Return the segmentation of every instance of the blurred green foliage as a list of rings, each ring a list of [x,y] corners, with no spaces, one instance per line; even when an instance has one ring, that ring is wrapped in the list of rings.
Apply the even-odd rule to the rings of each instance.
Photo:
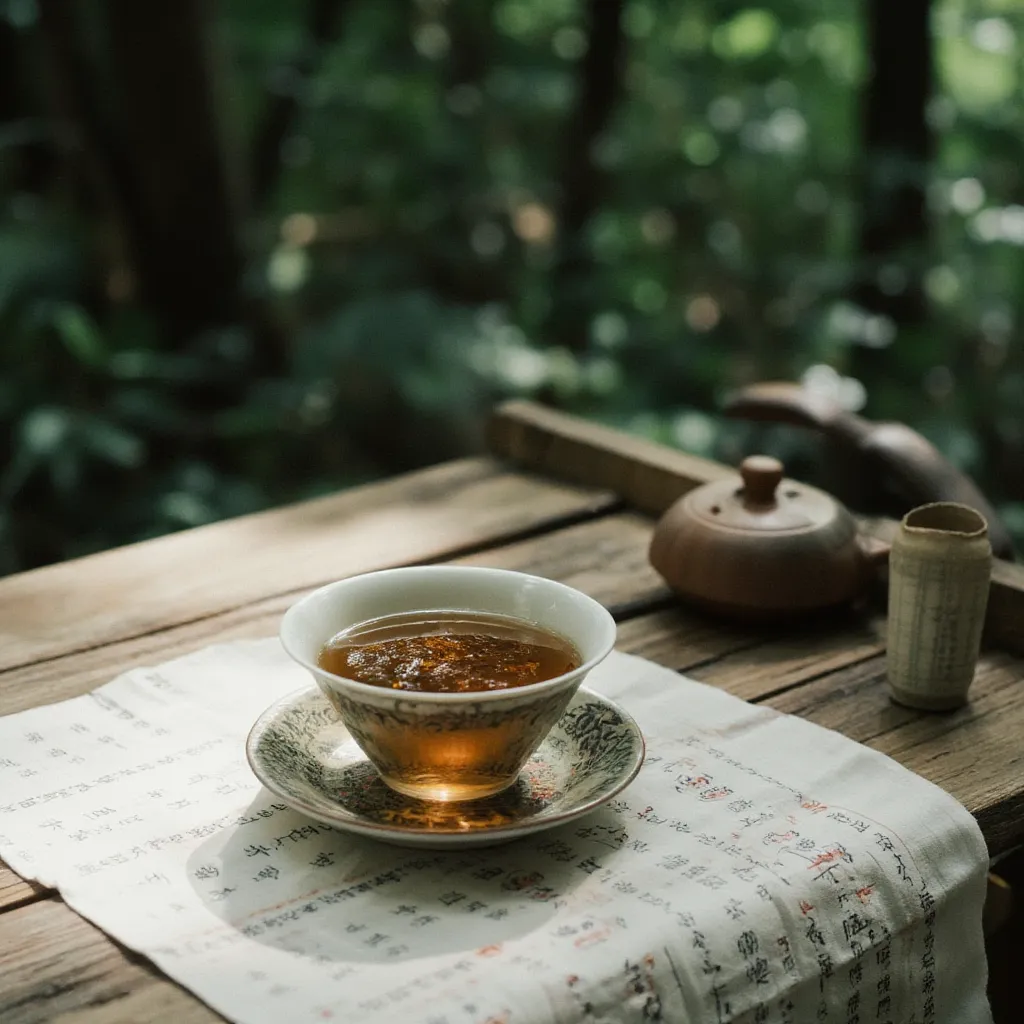
[[[592,147],[600,198],[585,228],[583,278],[558,275],[565,137],[588,44],[581,0],[350,1],[307,76],[288,67],[304,38],[305,5],[279,0],[231,0],[220,7],[215,29],[230,163],[237,168],[273,97],[292,97],[296,113],[281,141],[273,188],[244,219],[245,296],[270,310],[286,341],[278,363],[268,370],[259,332],[243,321],[168,343],[121,263],[109,256],[107,215],[58,169],[38,187],[21,174],[27,146],[60,147],[41,64],[22,59],[24,104],[0,124],[0,572],[8,572],[333,489],[479,447],[481,422],[491,403],[506,395],[530,396],[731,463],[756,444],[813,476],[814,446],[803,434],[726,421],[715,410],[724,390],[755,379],[801,377],[856,410],[912,424],[974,476],[1024,537],[1024,355],[1020,342],[1024,225],[1023,11],[1010,0],[940,0],[933,21],[939,92],[928,114],[941,145],[927,185],[933,230],[924,282],[932,313],[926,324],[901,326],[848,300],[857,265],[859,97],[868,62],[858,6],[835,0],[776,0],[756,7],[737,0],[627,0],[622,21],[627,55],[611,119]],[[39,13],[31,0],[4,0],[0,20],[31,56]],[[568,340],[553,325],[568,306],[583,322],[582,342]],[[908,272],[897,260],[879,270],[882,290],[899,291]],[[871,375],[855,376],[864,349]]]

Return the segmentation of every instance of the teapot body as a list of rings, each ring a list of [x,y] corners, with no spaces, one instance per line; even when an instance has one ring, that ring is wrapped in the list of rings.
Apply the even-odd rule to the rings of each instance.
[[[648,559],[670,587],[689,604],[740,620],[773,620],[838,607],[862,595],[870,577],[869,559],[858,538],[855,522],[847,510],[828,495],[804,484],[782,479],[782,466],[774,460],[756,457],[744,461],[740,478],[705,485],[683,496],[661,518],[652,537]]]

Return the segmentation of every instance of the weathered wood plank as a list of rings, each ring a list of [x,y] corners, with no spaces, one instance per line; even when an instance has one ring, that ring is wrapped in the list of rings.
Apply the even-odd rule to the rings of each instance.
[[[676,499],[701,484],[731,475],[733,471],[722,465],[525,401],[512,401],[498,407],[490,423],[489,438],[493,450],[518,465],[580,484],[612,489],[633,506],[653,516],[660,516]],[[989,643],[1024,655],[1024,566],[995,560],[985,631]],[[877,542],[890,543],[897,527],[891,519],[857,517],[861,532]]]
[[[0,911],[5,911],[12,907],[38,899],[53,891],[41,885],[23,879],[0,862]]]
[[[55,1018],[48,1018],[51,1024],[162,1024],[209,1024],[226,1020],[162,975],[146,974],[127,995],[106,1003],[96,1003],[66,1012]]]
[[[637,509],[658,516],[679,497],[700,484],[730,476],[733,471],[721,464],[682,452],[525,401],[510,401],[499,406],[490,421],[488,439],[491,450],[517,464],[557,478],[613,490]]]
[[[732,651],[690,673],[691,677],[725,690],[748,701],[761,701],[880,654],[884,649],[884,620],[878,617],[851,615],[837,617],[827,624],[816,624],[813,628],[780,632],[766,642]]]
[[[987,643],[1024,656],[1024,566],[995,559],[993,565],[992,578],[985,624],[985,639]]]
[[[0,1020],[7,1024],[71,1024],[137,1024],[144,1021],[166,1020],[181,1024],[208,1024],[222,1019],[189,994],[160,976],[140,958],[127,954],[100,931],[55,899],[44,900],[0,914],[0,948],[3,952],[3,974],[0,989]]]
[[[687,671],[737,650],[762,643],[769,637],[765,634],[754,634],[671,602],[668,606],[650,613],[636,616],[618,624],[616,648],[645,658],[677,671]]]
[[[0,671],[0,716],[85,693],[133,666],[152,665],[220,641],[275,635],[283,612],[302,595],[303,590],[252,600],[240,607],[77,653]],[[634,513],[611,514],[550,533],[452,560],[453,564],[484,565],[535,573],[567,583],[601,601],[614,612],[619,605],[633,606],[667,599],[668,592],[645,558],[650,534],[649,520]],[[273,590],[273,580],[264,588]]]
[[[976,816],[993,856],[1024,843],[1024,706],[1021,696],[1024,668],[1019,658],[1002,651],[982,654],[967,706],[950,713],[919,712],[894,704],[889,698],[886,685],[884,657],[876,657],[770,698],[767,703],[779,710],[794,714],[835,730],[894,758],[906,767],[949,792]]]
[[[643,614],[643,607],[668,599],[668,594],[645,558],[650,528],[647,518],[621,512],[455,560],[459,564],[489,565],[539,573],[579,588],[615,610],[628,609],[629,620],[619,625],[619,647],[681,671],[687,670],[746,699],[755,699],[881,650],[880,623],[851,612],[811,625],[762,627],[736,626],[674,604],[654,614]],[[56,658],[0,673],[0,715],[82,694],[129,668],[154,664],[216,642],[274,634],[284,611],[300,595],[296,593],[263,599],[224,613],[61,658]],[[705,673],[695,666],[724,657]]]
[[[363,571],[415,561],[436,560],[609,510],[616,500],[608,493],[544,480],[504,469],[489,459],[465,459],[300,504],[227,521],[0,579],[0,670],[87,649],[228,610],[271,595],[294,591]]]

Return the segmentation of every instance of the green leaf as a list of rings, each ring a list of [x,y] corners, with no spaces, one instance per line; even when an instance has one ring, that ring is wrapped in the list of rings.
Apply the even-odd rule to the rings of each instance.
[[[21,445],[29,454],[37,458],[45,458],[55,451],[64,441],[68,432],[69,418],[66,410],[50,406],[41,406],[32,410],[22,419],[19,432]]]
[[[72,498],[80,488],[82,476],[82,461],[77,450],[69,448],[56,451],[49,465],[50,476],[55,490],[64,496]]]
[[[90,418],[82,422],[80,430],[83,446],[88,450],[105,461],[127,468],[136,468],[145,461],[145,446],[139,437],[112,423],[96,418]]]
[[[79,307],[70,303],[59,303],[52,310],[52,323],[69,353],[80,363],[95,368],[99,368],[107,364],[108,354],[104,340],[92,319]]]
[[[739,12],[728,22],[716,29],[713,38],[713,44],[717,53],[726,59],[741,60],[753,59],[766,52],[774,44],[779,32],[779,23],[772,13],[764,9],[751,8]]]
[[[215,517],[208,504],[196,495],[181,491],[175,491],[162,496],[159,503],[160,513],[176,525],[191,527],[197,526],[212,521]]]

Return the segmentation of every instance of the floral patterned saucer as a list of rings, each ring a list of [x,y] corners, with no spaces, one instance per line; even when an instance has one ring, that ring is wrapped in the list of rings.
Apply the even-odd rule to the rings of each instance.
[[[265,711],[250,731],[246,748],[250,766],[263,784],[299,812],[343,830],[406,846],[481,846],[505,842],[579,818],[612,798],[634,779],[644,759],[644,739],[634,720],[612,701],[582,686],[511,788],[489,798],[463,803],[432,803],[405,796],[387,788],[318,689],[306,689],[283,698]]]

